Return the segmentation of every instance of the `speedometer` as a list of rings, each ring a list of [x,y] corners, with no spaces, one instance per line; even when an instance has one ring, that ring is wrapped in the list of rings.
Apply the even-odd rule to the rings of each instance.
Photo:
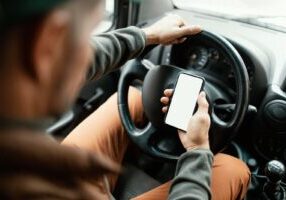
[[[202,69],[207,65],[208,61],[208,50],[206,48],[198,46],[192,49],[191,48],[190,54],[189,68],[198,69]]]

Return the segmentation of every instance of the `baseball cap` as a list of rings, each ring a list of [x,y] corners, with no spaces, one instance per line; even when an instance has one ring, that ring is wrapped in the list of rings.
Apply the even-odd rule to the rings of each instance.
[[[24,22],[26,20],[41,14],[45,13],[68,0],[0,0],[0,27],[4,27],[8,25],[12,25],[18,23]]]

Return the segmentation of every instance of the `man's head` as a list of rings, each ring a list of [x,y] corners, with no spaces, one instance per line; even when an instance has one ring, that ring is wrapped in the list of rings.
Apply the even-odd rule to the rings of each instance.
[[[89,43],[89,38],[93,29],[101,19],[103,14],[103,0],[6,0],[0,0],[0,40],[1,44],[0,49],[0,87],[5,96],[1,97],[1,104],[0,115],[7,115],[7,110],[3,107],[13,104],[32,104],[25,106],[35,107],[30,109],[20,108],[17,111],[10,107],[10,112],[13,117],[18,117],[16,112],[23,112],[22,117],[35,117],[32,113],[37,113],[38,117],[44,117],[48,115],[57,115],[64,111],[74,100],[86,76],[90,62],[91,51]]]

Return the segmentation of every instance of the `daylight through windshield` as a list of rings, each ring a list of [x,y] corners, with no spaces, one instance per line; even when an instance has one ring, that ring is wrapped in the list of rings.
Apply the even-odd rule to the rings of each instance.
[[[286,4],[285,0],[230,0],[173,0],[175,6],[182,9],[186,9],[224,17],[242,21],[248,23],[254,24],[265,27],[286,31],[286,10],[285,12]]]

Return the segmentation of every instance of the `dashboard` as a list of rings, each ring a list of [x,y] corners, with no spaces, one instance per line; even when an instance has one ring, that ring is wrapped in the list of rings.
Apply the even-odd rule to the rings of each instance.
[[[248,146],[258,157],[264,160],[277,159],[284,161],[286,164],[286,33],[271,30],[243,23],[183,10],[175,9],[170,13],[179,15],[186,19],[188,23],[201,25],[204,29],[221,35],[227,39],[237,50],[244,61],[249,75],[250,99],[249,104],[257,108],[257,113],[251,116],[247,116],[238,136],[243,143],[244,146]],[[156,48],[150,56],[150,60],[157,64],[174,65],[197,73],[214,77],[228,87],[235,93],[235,79],[230,62],[219,49],[206,42],[191,43],[193,44],[167,46]]]
[[[235,83],[235,78],[232,66],[232,64],[224,54],[218,49],[210,44],[204,43],[193,43],[188,46],[182,45],[178,45],[173,47],[170,55],[170,62],[169,64],[182,67],[187,70],[191,70],[200,71],[201,73],[208,74],[213,77],[215,77],[227,85],[234,91],[236,87]],[[254,66],[249,57],[244,53],[240,53],[243,57],[243,59],[246,65],[249,76],[250,82],[250,90],[252,90],[254,77],[254,70],[255,72]]]

